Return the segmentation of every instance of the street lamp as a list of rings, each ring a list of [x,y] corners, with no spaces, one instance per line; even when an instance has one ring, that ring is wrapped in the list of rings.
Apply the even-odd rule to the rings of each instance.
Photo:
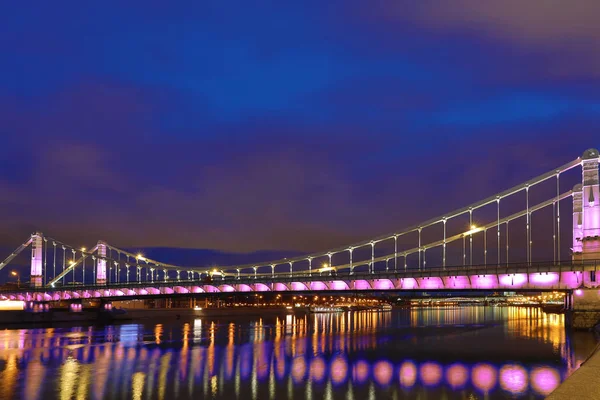
[[[20,288],[20,277],[18,273],[18,272],[13,270],[12,272],[11,270],[11,275],[17,277],[17,287]]]

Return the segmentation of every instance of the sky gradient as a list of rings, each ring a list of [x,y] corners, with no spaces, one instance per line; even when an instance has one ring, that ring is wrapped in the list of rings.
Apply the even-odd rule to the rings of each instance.
[[[600,147],[600,4],[597,0],[484,2],[475,0],[444,2],[424,1],[346,0],[289,2],[165,2],[49,2],[30,7],[9,2],[0,6],[0,244],[14,247],[36,229],[71,244],[91,246],[100,238],[121,247],[175,247],[240,252],[263,250],[301,252],[318,251],[402,228],[493,194],[571,160],[590,147]]]

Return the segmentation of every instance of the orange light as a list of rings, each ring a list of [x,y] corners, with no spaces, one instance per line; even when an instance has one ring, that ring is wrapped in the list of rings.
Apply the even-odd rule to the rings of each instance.
[[[24,310],[25,306],[25,302],[23,301],[14,301],[9,300],[5,301],[0,301],[0,310],[3,311],[9,311]]]

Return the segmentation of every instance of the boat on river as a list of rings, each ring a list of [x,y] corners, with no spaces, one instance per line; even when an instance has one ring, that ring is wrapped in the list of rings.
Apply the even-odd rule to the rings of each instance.
[[[311,313],[331,313],[342,312],[345,310],[344,309],[340,307],[324,306],[310,306],[308,310]]]

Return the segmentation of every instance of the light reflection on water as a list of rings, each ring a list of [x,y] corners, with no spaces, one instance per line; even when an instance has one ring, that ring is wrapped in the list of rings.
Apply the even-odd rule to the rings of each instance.
[[[137,323],[112,326],[0,330],[0,398],[53,399],[151,398],[164,399],[184,398],[265,399],[294,398],[306,400],[329,398],[361,399],[417,397],[423,395],[429,398],[543,398],[577,368],[595,344],[592,334],[566,332],[562,315],[547,315],[536,309],[480,307],[401,310],[388,312],[364,312],[337,314],[285,315],[260,318],[240,317],[207,318],[185,321],[161,321],[157,323]]]

